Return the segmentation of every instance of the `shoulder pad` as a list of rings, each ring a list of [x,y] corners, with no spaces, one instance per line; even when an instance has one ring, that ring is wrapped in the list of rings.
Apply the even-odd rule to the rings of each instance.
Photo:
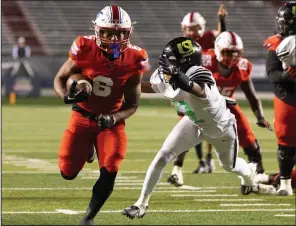
[[[281,36],[277,35],[273,35],[275,36],[271,36],[267,39],[265,41],[263,45],[264,47],[268,48],[269,51],[275,51],[275,50],[281,42]]]

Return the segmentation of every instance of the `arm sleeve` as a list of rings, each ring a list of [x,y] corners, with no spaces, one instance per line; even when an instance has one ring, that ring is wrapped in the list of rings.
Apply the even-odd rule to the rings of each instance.
[[[282,74],[283,72],[282,63],[278,58],[275,51],[269,51],[268,54],[266,62],[266,72],[269,79],[272,83],[275,83],[284,81],[288,81],[288,79],[285,79],[283,75]]]

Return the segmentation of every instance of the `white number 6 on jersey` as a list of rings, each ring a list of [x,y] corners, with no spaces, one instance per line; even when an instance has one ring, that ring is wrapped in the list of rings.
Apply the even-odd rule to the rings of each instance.
[[[111,93],[111,87],[113,86],[113,82],[111,78],[108,77],[98,76],[93,80],[93,93],[98,96],[106,97],[110,95]]]

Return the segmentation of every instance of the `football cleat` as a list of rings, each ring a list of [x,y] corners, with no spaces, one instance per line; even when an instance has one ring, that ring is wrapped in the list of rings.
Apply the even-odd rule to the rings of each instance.
[[[180,175],[179,178],[177,174],[172,174],[167,180],[167,182],[177,187],[179,187],[183,185],[183,179],[180,180]],[[183,177],[182,175],[181,177]]]
[[[88,162],[86,163],[91,163],[95,160],[96,154],[94,147],[93,146],[89,153],[86,161]]]
[[[292,190],[288,189],[279,189],[276,193],[277,195],[282,196],[286,196],[293,195],[293,190],[291,189]]]
[[[141,205],[137,206],[133,205],[132,206],[125,208],[122,213],[124,215],[131,219],[134,219],[136,216],[136,218],[140,218],[144,217],[148,208],[148,206],[144,207],[146,206]]]
[[[250,169],[251,173],[247,178],[244,178],[241,176],[238,177],[241,178],[241,192],[243,195],[247,195],[251,193],[255,184],[255,179],[257,164],[253,163],[249,163],[248,165]]]
[[[199,166],[191,173],[195,174],[202,173],[207,173],[208,171],[208,170],[204,161],[202,159],[199,163]]]

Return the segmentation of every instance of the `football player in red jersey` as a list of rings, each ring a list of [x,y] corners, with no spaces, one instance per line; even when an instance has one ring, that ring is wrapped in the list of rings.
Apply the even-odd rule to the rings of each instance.
[[[295,120],[296,116],[296,65],[283,65],[281,58],[295,57],[295,54],[291,55],[288,51],[283,52],[279,51],[280,55],[277,53],[277,49],[281,44],[282,40],[292,35],[296,35],[296,1],[285,3],[278,11],[275,19],[276,27],[275,35],[268,38],[264,43],[264,47],[268,47],[268,53],[266,63],[266,67],[267,75],[270,81],[274,86],[274,126],[277,139],[278,147],[277,153],[280,172],[280,189],[277,191],[279,195],[292,195],[293,193],[291,186],[291,173],[295,164],[296,152],[296,134],[295,136],[296,126]],[[293,44],[295,49],[295,41]]]
[[[114,5],[103,8],[98,14],[94,22],[95,36],[78,36],[73,43],[69,53],[69,58],[59,70],[54,80],[54,88],[57,94],[62,98],[66,104],[73,104],[71,115],[67,128],[62,137],[58,154],[59,158],[59,166],[62,177],[67,180],[73,180],[83,167],[93,144],[96,149],[99,161],[100,175],[92,190],[92,197],[85,215],[81,221],[80,225],[92,225],[95,217],[113,190],[115,179],[121,163],[126,153],[127,139],[125,131],[125,120],[134,114],[137,109],[141,92],[141,81],[143,73],[148,69],[148,56],[144,49],[130,44],[130,40],[133,30],[131,19],[125,10],[118,6]],[[66,90],[66,81],[72,75],[78,73],[82,74],[92,80],[93,86],[91,96],[86,95],[83,90],[74,95]],[[73,82],[71,87],[75,86],[79,89],[79,84]]]
[[[225,19],[228,13],[224,5],[221,4],[217,14],[219,18],[218,30],[206,30],[206,21],[202,15],[198,12],[190,12],[185,15],[181,23],[181,28],[183,32],[183,36],[191,38],[201,45],[203,51],[207,51],[210,48],[214,48],[214,42],[216,37],[222,32],[226,30],[226,26]],[[192,173],[211,173],[215,168],[211,152],[211,147],[212,146],[208,145],[208,149],[209,151],[206,157],[206,161],[203,160],[202,149],[202,143],[195,146],[196,153],[199,160],[199,166]],[[174,167],[172,172],[168,179],[168,182],[177,186],[183,185],[183,181],[182,168],[185,156],[187,152],[184,152],[178,156],[174,162]],[[176,106],[177,110],[177,114],[182,118],[184,115],[183,109]]]
[[[243,53],[243,43],[240,37],[234,32],[228,31],[220,34],[215,41],[215,49],[210,49],[205,53],[203,55],[203,66],[212,71],[218,87],[222,95],[232,98],[237,87],[240,87],[245,95],[257,120],[257,125],[272,131],[270,123],[265,120],[262,107],[261,102],[257,97],[255,91],[251,76],[252,68],[251,62],[247,59],[242,57]],[[239,140],[240,146],[244,149],[244,153],[248,156],[249,161],[257,163],[257,173],[263,173],[264,171],[260,147],[250,126],[247,118],[238,105],[233,106],[228,106],[231,112],[235,115],[237,123]]]

